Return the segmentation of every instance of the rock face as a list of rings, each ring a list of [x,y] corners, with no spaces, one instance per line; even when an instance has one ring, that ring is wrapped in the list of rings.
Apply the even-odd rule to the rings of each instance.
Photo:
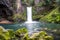
[[[7,18],[13,15],[13,11],[11,6],[9,0],[0,0],[0,17],[8,19]]]
[[[1,24],[12,24],[12,22],[7,20],[3,18],[2,19],[0,23]]]
[[[8,8],[10,5],[10,4],[9,0],[0,0],[0,4],[6,5]]]

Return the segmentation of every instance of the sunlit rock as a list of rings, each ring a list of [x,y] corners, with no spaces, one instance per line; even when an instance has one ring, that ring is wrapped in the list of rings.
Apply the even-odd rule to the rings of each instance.
[[[0,30],[2,30],[4,32],[8,31],[7,30],[1,26],[0,25]]]
[[[30,37],[30,38],[34,38],[39,35],[39,33],[35,33],[31,36]]]
[[[3,18],[1,22],[0,23],[1,24],[11,24],[13,23]]]
[[[43,28],[46,30],[48,30],[48,28]]]
[[[55,29],[51,31],[56,32],[57,32],[57,29]]]
[[[47,39],[50,40],[54,40],[52,36],[45,36],[44,38],[47,40]]]

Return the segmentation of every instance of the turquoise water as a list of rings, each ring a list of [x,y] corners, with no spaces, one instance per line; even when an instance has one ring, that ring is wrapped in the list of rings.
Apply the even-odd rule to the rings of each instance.
[[[33,33],[34,32],[38,32],[40,28],[47,28],[56,29],[60,30],[60,24],[49,23],[45,23],[39,22],[41,23],[22,23],[10,24],[0,24],[0,26],[2,26],[6,29],[13,29],[14,31],[21,28],[27,28],[28,30],[29,35]],[[59,40],[60,39],[60,35],[55,32],[54,34],[54,32],[52,33],[52,30],[50,30],[45,32],[50,32],[48,33],[53,35],[54,39]],[[36,29],[39,28],[38,31],[33,29]],[[59,34],[59,31],[58,32]]]
[[[48,23],[43,23],[39,22],[41,23],[26,23],[28,24],[22,23],[10,24],[0,24],[0,26],[2,26],[6,29],[11,29],[16,30],[21,28],[25,28],[23,27],[28,28],[26,25],[33,25],[33,28],[47,28],[56,29],[60,29],[60,24]]]

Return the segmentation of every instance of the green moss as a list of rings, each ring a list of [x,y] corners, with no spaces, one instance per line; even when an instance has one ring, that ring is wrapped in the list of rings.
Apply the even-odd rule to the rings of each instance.
[[[44,36],[45,40],[53,40],[53,37],[51,36],[45,36],[45,38]]]
[[[17,13],[19,14],[14,14],[13,17],[14,22],[22,22],[26,20],[26,13],[19,13],[21,14]]]
[[[28,30],[25,28],[21,28],[23,29],[19,29],[15,31],[14,31],[10,29],[6,31],[3,30],[0,34],[0,40],[53,40],[53,37],[48,35],[47,34],[45,31],[41,31],[37,33],[35,33],[30,36],[29,37]],[[0,29],[2,29],[1,27]],[[5,30],[6,30],[6,29],[5,28]]]
[[[26,34],[27,33],[27,29],[25,28],[21,28],[23,29],[19,29],[14,33],[18,36],[19,36],[23,35],[23,37],[25,33]]]
[[[56,23],[60,23],[60,13],[58,9],[60,8],[58,7],[52,11],[47,15],[46,16],[41,18],[41,20],[45,21],[46,22]]]

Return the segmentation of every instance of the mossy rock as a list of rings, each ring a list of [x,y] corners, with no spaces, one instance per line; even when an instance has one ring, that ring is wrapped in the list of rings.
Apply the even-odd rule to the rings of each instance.
[[[53,23],[60,23],[60,13],[58,9],[60,8],[58,7],[56,8],[50,12],[50,13],[40,19],[43,21]]]

